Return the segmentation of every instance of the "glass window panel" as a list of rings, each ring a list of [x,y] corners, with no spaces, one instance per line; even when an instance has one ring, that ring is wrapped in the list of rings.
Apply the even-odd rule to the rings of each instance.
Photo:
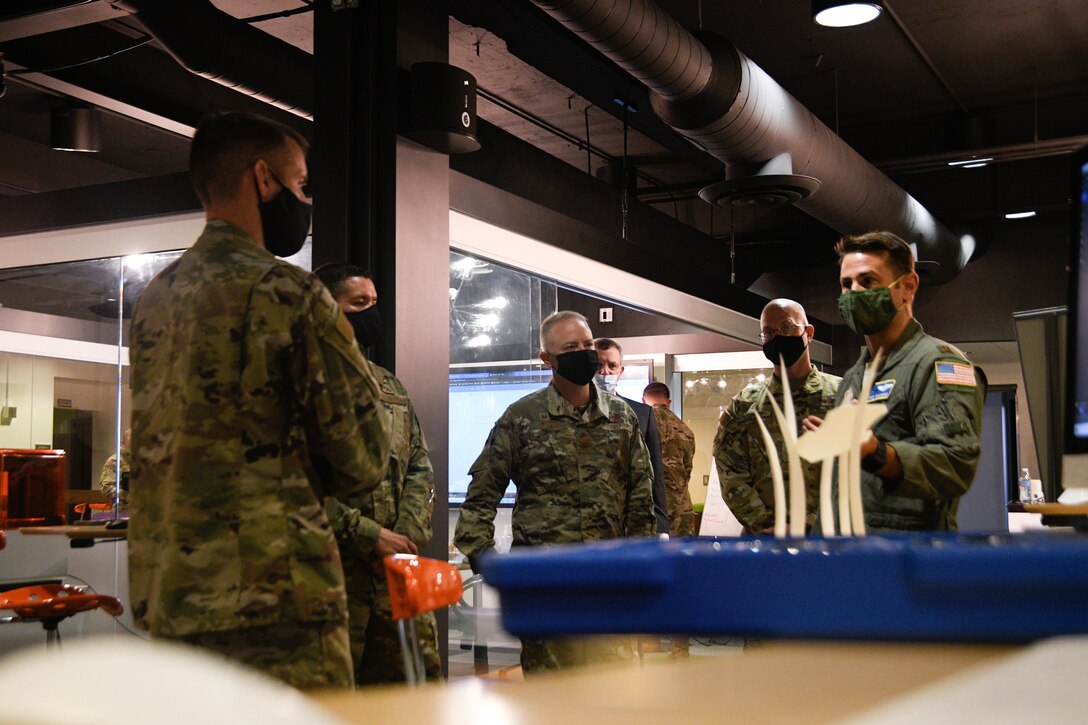
[[[78,261],[0,270],[0,362],[2,366],[4,403],[0,413],[0,449],[54,449],[65,450],[70,518],[88,517],[94,510],[86,506],[77,517],[74,504],[109,503],[97,492],[108,460],[119,453],[121,435],[129,423],[128,327],[136,302],[149,279],[183,252],[170,252]],[[111,510],[98,512],[107,518],[115,513]],[[120,472],[115,464],[113,479]]]

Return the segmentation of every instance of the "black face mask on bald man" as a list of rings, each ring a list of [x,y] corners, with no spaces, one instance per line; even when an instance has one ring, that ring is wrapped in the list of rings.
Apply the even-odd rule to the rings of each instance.
[[[789,336],[777,335],[763,345],[762,349],[765,356],[775,366],[779,365],[781,359],[787,367],[792,366],[803,354],[807,346],[807,342],[804,334],[797,336]]]

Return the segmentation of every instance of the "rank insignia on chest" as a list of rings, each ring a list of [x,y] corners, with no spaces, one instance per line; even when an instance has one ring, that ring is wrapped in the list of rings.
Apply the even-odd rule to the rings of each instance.
[[[895,380],[893,379],[874,383],[870,392],[868,399],[869,402],[885,400],[888,399],[895,385]]]
[[[937,383],[941,385],[957,385],[971,387],[976,387],[976,382],[973,367],[969,364],[950,362],[936,362],[935,365]]]

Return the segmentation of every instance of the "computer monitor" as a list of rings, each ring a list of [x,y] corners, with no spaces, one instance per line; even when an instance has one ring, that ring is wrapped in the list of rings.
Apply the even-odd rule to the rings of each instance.
[[[1075,503],[1088,502],[1088,145],[1074,153],[1072,168],[1072,207],[1070,241],[1070,259],[1068,269],[1068,314],[1066,362],[1067,380],[1064,402],[1064,449],[1062,459],[1062,483],[1064,490],[1059,500],[1063,503]]]
[[[1062,492],[1062,458],[1065,438],[1064,413],[1066,383],[1067,307],[1052,307],[1043,309],[1015,312],[1013,317],[1029,414],[1039,469],[1033,472],[1042,480],[1044,499],[1050,502],[1056,501]]]
[[[471,477],[469,470],[483,448],[495,423],[509,405],[528,394],[549,384],[551,371],[541,366],[504,366],[498,364],[488,367],[472,367],[458,368],[449,374],[449,502],[454,507],[463,503]],[[516,487],[511,483],[504,494],[501,505],[513,505],[516,495]]]

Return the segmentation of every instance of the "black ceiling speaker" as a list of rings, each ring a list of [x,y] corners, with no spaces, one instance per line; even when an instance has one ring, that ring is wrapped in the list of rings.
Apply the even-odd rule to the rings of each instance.
[[[50,146],[56,150],[87,152],[98,152],[101,148],[99,111],[93,108],[65,106],[51,109],[50,126]]]
[[[411,67],[411,126],[406,135],[424,145],[446,154],[457,154],[475,151],[482,147],[477,137],[476,80],[471,74],[460,68],[439,62],[420,62]]]

